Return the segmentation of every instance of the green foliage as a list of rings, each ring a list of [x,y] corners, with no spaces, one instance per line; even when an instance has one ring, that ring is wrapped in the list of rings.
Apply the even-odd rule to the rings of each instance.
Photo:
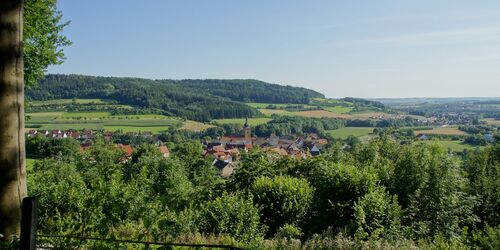
[[[277,135],[297,134],[312,133],[322,133],[327,130],[337,129],[344,126],[345,121],[341,119],[331,118],[306,118],[302,117],[282,116],[274,116],[272,121],[271,121],[266,124],[262,124],[255,127],[255,134],[258,136],[265,137],[269,136],[273,133]]]
[[[254,200],[256,204],[260,205],[262,212],[262,219],[263,223],[269,226],[269,234],[273,235],[277,229],[286,224],[290,224],[299,223],[309,210],[313,197],[314,190],[309,184],[307,180],[295,178],[294,177],[277,175],[273,178],[262,176],[256,179],[252,186],[251,191],[254,196]]]
[[[487,223],[491,225],[496,225],[500,224],[500,145],[496,145],[495,147],[490,147],[482,151],[469,152],[466,159],[465,168],[470,184],[470,192],[478,197],[479,197],[479,205],[476,210],[476,213],[484,223]]]
[[[368,193],[357,201],[354,207],[355,213],[355,222],[358,227],[356,233],[357,239],[364,239],[367,237],[374,239],[382,238],[394,241],[399,239],[402,235],[401,221],[402,211],[397,202],[397,196],[390,196],[383,187],[380,187],[369,193]]]
[[[301,238],[303,234],[303,233],[300,227],[298,227],[292,224],[285,224],[279,228],[274,236],[274,238],[279,239],[286,239],[288,240]]]
[[[69,24],[69,22],[61,22],[62,16],[61,12],[57,10],[57,0],[25,0],[24,5],[23,47],[24,51],[24,77],[26,86],[35,84],[38,80],[43,78],[47,67],[53,64],[60,64],[64,59],[63,47],[71,44],[67,37],[61,34],[63,28]]]
[[[310,215],[310,222],[305,225],[308,231],[318,233],[330,227],[335,229],[338,228],[347,227],[354,231],[352,223],[354,216],[354,202],[373,190],[376,186],[377,182],[377,175],[371,169],[361,169],[351,165],[330,162],[325,157],[316,157],[300,161],[293,171],[307,179],[316,190],[312,208],[313,212]]]
[[[413,230],[414,234],[424,236],[442,234],[446,237],[459,237],[462,227],[476,222],[477,218],[473,213],[473,209],[476,203],[475,197],[467,195],[465,191],[467,183],[465,179],[462,175],[457,161],[446,154],[443,149],[435,145],[429,146],[418,145],[411,147],[403,147],[401,153],[401,157],[395,165],[393,191],[397,194],[400,199],[400,203],[404,209],[407,209],[406,217]]]
[[[159,241],[204,242],[238,242],[249,248],[268,249],[327,249],[336,248],[379,249],[417,248],[430,249],[463,249],[469,247],[496,248],[498,240],[497,208],[498,146],[464,154],[462,163],[458,157],[447,153],[437,145],[415,144],[401,145],[387,136],[344,150],[342,144],[334,144],[330,149],[331,153],[305,159],[271,156],[264,151],[255,149],[241,155],[234,175],[229,180],[218,177],[210,159],[201,158],[200,143],[188,141],[172,145],[172,153],[169,158],[164,158],[153,145],[137,145],[131,159],[113,145],[99,141],[82,154],[65,155],[61,154],[36,161],[28,176],[29,193],[40,200],[40,233]],[[117,246],[106,243],[86,243],[63,240],[47,241],[54,246],[72,246],[83,248],[112,248]]]
[[[259,238],[263,237],[265,230],[259,223],[259,210],[253,205],[252,196],[246,196],[240,193],[234,194],[223,193],[222,197],[218,197],[213,200],[206,203],[203,207],[200,218],[199,225],[202,232],[214,234],[228,234],[238,240],[245,242],[249,242],[259,240]]]
[[[250,188],[255,179],[261,176],[274,176],[277,169],[274,168],[269,160],[268,156],[264,151],[253,150],[248,153],[244,153],[239,161],[239,165],[235,172],[231,178],[231,185],[238,189],[246,189]]]
[[[78,153],[80,145],[78,141],[71,138],[62,138],[64,139],[56,138],[49,138],[38,136],[37,136],[26,139],[26,154],[39,157],[55,156],[57,155],[72,156]]]
[[[476,237],[480,248],[489,250],[500,249],[500,226],[492,227],[488,226],[487,225],[483,234],[483,232],[479,233]]]

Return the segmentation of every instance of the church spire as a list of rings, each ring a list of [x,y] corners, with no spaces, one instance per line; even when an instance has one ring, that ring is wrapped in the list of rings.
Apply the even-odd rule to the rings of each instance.
[[[246,117],[245,121],[244,128],[248,128],[249,126],[248,121],[248,117]]]

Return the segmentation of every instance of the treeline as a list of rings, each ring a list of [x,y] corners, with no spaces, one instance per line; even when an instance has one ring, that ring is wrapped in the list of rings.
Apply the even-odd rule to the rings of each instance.
[[[374,108],[376,109],[383,110],[386,108],[384,104],[380,102],[376,101],[374,101],[358,98],[348,97],[347,97],[340,99],[346,102],[354,103],[354,107],[353,111],[360,111],[369,110]]]
[[[303,117],[283,116],[273,116],[273,120],[269,121],[268,123],[259,125],[255,127],[254,132],[256,136],[261,137],[268,137],[272,134],[279,135],[277,136],[294,134],[301,135],[307,133],[313,133],[322,134],[324,131],[329,130],[337,129],[345,126],[346,121],[341,119],[333,118],[307,118]]]
[[[28,88],[25,93],[29,100],[45,100],[67,98],[92,98],[113,100],[123,104],[132,105],[144,109],[160,110],[166,115],[170,115],[198,121],[209,121],[213,119],[251,117],[262,115],[255,109],[238,101],[265,101],[293,103],[301,103],[306,102],[310,96],[317,96],[322,94],[307,89],[269,84],[253,80],[153,80],[137,78],[109,77],[100,77],[77,75],[47,75],[37,86]]]
[[[202,148],[198,142],[181,142],[171,148],[172,155],[166,160],[153,145],[146,145],[136,148],[130,160],[124,162],[125,154],[110,145],[100,142],[82,154],[61,155],[37,162],[28,176],[29,194],[39,198],[39,233],[106,238],[138,240],[225,243],[253,249],[418,249],[458,249],[475,248],[494,249],[500,243],[500,157],[500,145],[467,153],[460,158],[450,155],[439,146],[417,143],[402,145],[387,137],[345,149],[340,143],[321,156],[300,160],[284,157],[257,150],[242,154],[235,173],[228,180],[218,177],[210,159],[201,158]],[[48,239],[42,241],[53,247],[101,249],[119,247],[116,243],[91,241]]]

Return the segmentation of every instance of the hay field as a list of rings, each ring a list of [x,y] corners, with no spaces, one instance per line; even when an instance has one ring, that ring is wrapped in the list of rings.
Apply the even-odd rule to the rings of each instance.
[[[430,130],[419,130],[415,131],[416,136],[417,135],[421,134],[434,135],[467,135],[467,133],[456,128],[452,127],[436,127]]]

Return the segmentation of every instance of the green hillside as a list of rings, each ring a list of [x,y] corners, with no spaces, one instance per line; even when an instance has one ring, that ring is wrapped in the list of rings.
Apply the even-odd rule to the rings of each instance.
[[[308,103],[310,98],[322,98],[322,94],[308,89],[267,83],[255,80],[155,80],[136,78],[112,77],[101,77],[77,75],[47,75],[45,79],[39,82],[38,86],[26,89],[26,96],[28,100],[35,101],[78,98],[93,99],[106,99],[121,105],[128,105],[141,109],[147,109],[142,113],[157,113],[169,116],[174,116],[199,121],[208,121],[215,119],[257,117],[262,115],[256,108],[243,104],[242,102],[304,103]]]

